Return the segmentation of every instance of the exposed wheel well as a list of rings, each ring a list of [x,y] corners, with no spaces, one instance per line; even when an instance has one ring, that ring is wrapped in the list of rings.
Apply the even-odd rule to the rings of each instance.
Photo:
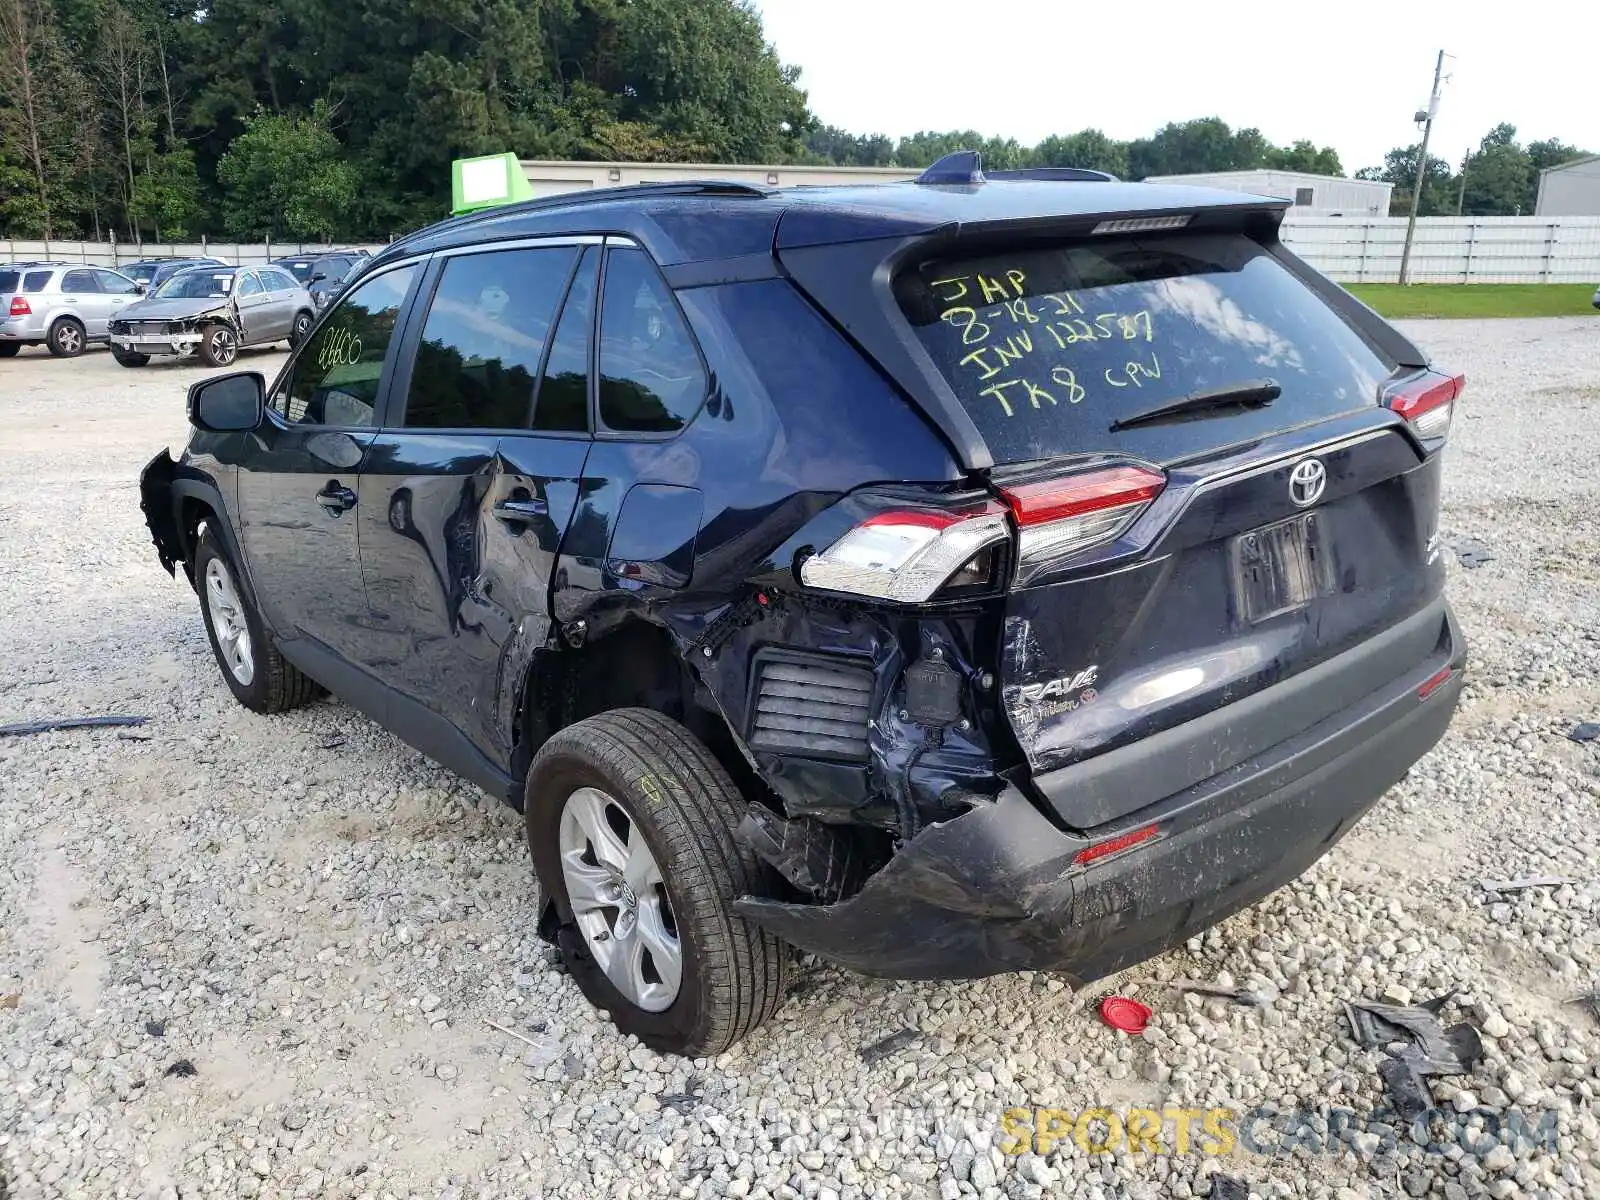
[[[193,565],[201,524],[208,520],[215,520],[217,515],[209,504],[197,497],[187,496],[182,498],[179,510],[179,533],[185,570],[193,583]]]
[[[562,728],[599,713],[621,708],[640,707],[660,712],[685,726],[709,749],[745,794],[755,799],[765,792],[712,700],[688,668],[668,632],[643,620],[631,620],[581,647],[542,652],[530,668],[517,723],[512,773],[521,778],[544,741]]]

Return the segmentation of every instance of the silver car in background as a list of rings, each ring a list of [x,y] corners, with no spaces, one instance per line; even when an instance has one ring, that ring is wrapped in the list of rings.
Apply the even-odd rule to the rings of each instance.
[[[140,299],[142,287],[114,270],[77,263],[38,263],[0,264],[0,358],[16,355],[22,347],[43,344],[54,357],[72,358],[81,354],[91,344],[109,340],[109,321],[126,306]]]
[[[144,367],[153,355],[196,355],[209,366],[227,366],[234,361],[240,348],[285,341],[297,346],[311,326],[315,309],[309,293],[286,270],[270,265],[254,267],[193,267],[171,276],[145,299],[128,306],[109,327],[114,358],[125,367]]]

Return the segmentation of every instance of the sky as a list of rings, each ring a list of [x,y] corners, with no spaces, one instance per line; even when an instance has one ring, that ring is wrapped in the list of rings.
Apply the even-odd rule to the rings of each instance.
[[[1096,126],[1120,141],[1148,135],[1167,122],[1217,115],[1236,128],[1254,126],[1279,145],[1303,138],[1337,149],[1347,172],[1381,164],[1387,150],[1420,139],[1411,116],[1427,102],[1437,50],[1450,53],[1430,152],[1454,164],[1501,120],[1514,124],[1523,143],[1553,137],[1600,153],[1600,5],[1593,0],[1529,0],[1491,7],[1480,0],[1383,0],[1243,4],[1236,0],[1089,0],[753,0],[782,61],[799,67],[812,110],[825,124],[899,137],[921,130],[971,129],[1032,145],[1047,136]]]

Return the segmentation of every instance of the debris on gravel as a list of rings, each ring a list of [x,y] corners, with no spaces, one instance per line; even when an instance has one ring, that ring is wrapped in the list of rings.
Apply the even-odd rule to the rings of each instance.
[[[138,509],[137,473],[159,446],[185,438],[183,391],[201,372],[175,363],[127,372],[101,351],[61,363],[30,350],[0,363],[0,724],[52,713],[145,712],[144,742],[77,729],[0,740],[0,999],[0,1099],[0,1176],[11,1200],[75,1197],[571,1197],[789,1200],[1230,1197],[1589,1197],[1600,1195],[1600,1026],[1571,999],[1600,990],[1600,744],[1568,738],[1577,716],[1600,712],[1600,458],[1600,344],[1593,321],[1416,322],[1406,327],[1439,361],[1469,374],[1447,456],[1441,542],[1478,539],[1495,555],[1471,571],[1444,556],[1471,654],[1462,708],[1446,739],[1305,877],[1171,952],[1083,993],[1046,971],[945,984],[868,980],[813,963],[777,1019],[714,1060],[667,1059],[624,1037],[589,1007],[535,932],[538,907],[519,818],[333,700],[271,719],[239,709],[217,675],[192,593],[159,569]],[[1343,1005],[1375,998],[1400,1006],[1455,990],[1453,1004],[1482,1035],[1482,1056],[1465,1075],[1427,1078],[1422,1117],[1400,1119],[1378,1068],[1390,1055],[1351,1038]],[[1094,1001],[1111,991],[1137,995],[1155,1011],[1139,1037],[1102,1027]],[[1258,1006],[1173,988],[1195,979],[1262,996]],[[1561,883],[1490,892],[1479,880],[1563,879]],[[239,366],[274,373],[280,356],[246,353]],[[874,1063],[862,1050],[917,1030]]]

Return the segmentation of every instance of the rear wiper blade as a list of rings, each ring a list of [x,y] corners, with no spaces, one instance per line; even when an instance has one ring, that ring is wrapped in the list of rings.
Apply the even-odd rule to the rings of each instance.
[[[1275,380],[1269,378],[1244,382],[1195,392],[1116,420],[1110,427],[1112,432],[1175,416],[1217,408],[1239,406],[1257,407],[1269,405],[1282,394],[1282,389]]]

